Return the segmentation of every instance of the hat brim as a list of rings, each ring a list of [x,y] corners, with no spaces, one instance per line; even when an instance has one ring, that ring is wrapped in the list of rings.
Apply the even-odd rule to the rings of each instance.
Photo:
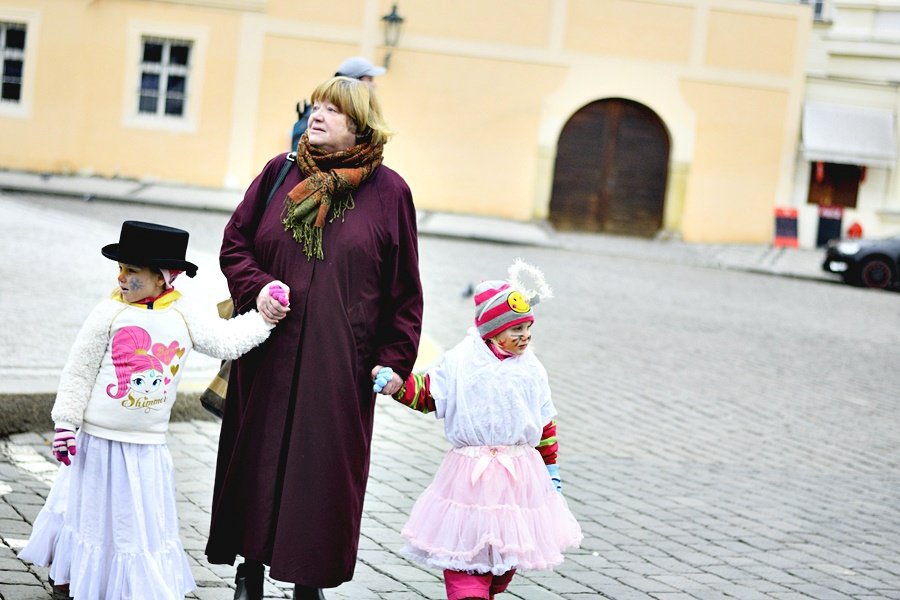
[[[384,68],[373,65],[362,70],[347,69],[349,70],[347,72],[337,71],[335,75],[349,77],[355,79],[360,79],[365,76],[374,77],[382,75],[386,73],[386,69]]]
[[[157,268],[172,269],[182,271],[190,277],[194,277],[198,269],[196,265],[188,261],[175,259],[161,258],[145,256],[121,251],[120,244],[115,243],[102,247],[101,252],[105,257],[115,261],[138,266],[147,266]]]

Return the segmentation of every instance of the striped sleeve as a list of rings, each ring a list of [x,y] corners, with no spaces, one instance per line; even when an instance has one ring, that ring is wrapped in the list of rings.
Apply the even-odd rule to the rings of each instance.
[[[546,465],[556,464],[558,451],[557,432],[557,424],[555,420],[552,420],[544,426],[541,439],[536,448],[541,455]]]
[[[430,379],[428,374],[423,375],[412,373],[407,379],[401,387],[399,391],[394,394],[393,398],[402,404],[425,414],[435,411],[435,403],[430,391]]]

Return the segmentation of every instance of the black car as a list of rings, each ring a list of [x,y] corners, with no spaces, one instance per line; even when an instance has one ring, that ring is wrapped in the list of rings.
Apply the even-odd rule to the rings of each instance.
[[[845,239],[836,239],[828,242],[822,267],[824,271],[840,274],[845,282],[855,285],[876,288],[887,288],[896,286],[900,281],[900,236],[888,238],[867,240]]]

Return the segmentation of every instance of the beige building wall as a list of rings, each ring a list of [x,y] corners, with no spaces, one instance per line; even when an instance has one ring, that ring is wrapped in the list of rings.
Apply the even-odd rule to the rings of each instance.
[[[721,232],[727,232],[729,242],[757,242],[766,240],[772,231],[774,216],[773,209],[779,181],[781,147],[771,141],[784,139],[785,131],[785,115],[787,111],[787,95],[782,91],[762,90],[709,82],[686,81],[683,85],[684,92],[698,112],[697,137],[693,164],[688,181],[682,231],[686,240],[710,242],[722,240]],[[745,106],[755,106],[754,118],[747,118]]]
[[[707,43],[702,53],[702,65],[697,70],[697,79],[685,78],[683,89],[700,116],[697,127],[698,143],[687,188],[682,230],[685,239],[691,241],[762,242],[773,237],[774,206],[787,204],[791,194],[793,167],[803,90],[802,73],[811,18],[805,7],[783,7],[783,11],[769,11],[752,4],[723,3],[708,10],[706,31]]]
[[[0,22],[24,23],[28,27],[22,100],[18,105],[0,104],[0,163],[4,168],[57,171],[77,168],[74,158],[82,144],[77,132],[80,116],[84,108],[84,80],[75,50],[81,46],[85,18],[83,7],[72,3],[57,4],[55,13],[50,14],[51,5],[47,2],[0,3]],[[54,65],[50,70],[38,69],[38,63]]]
[[[791,195],[809,17],[809,8],[759,0],[406,0],[397,7],[407,21],[389,72],[376,81],[388,121],[398,134],[385,148],[386,163],[408,179],[419,209],[491,215],[523,220],[548,217],[557,144],[564,124],[584,105],[606,98],[623,98],[648,106],[664,123],[672,144],[663,225],[690,241],[770,241],[773,227],[773,207]],[[29,23],[25,107],[0,106],[0,139],[17,142],[0,144],[0,168],[167,180],[205,186],[245,187],[266,161],[288,148],[295,106],[348,55],[366,55],[378,63],[383,58],[381,16],[391,10],[389,0],[102,0],[0,0],[0,20]],[[187,114],[178,120],[145,119],[136,113],[140,43],[142,35],[191,40],[193,53]]]

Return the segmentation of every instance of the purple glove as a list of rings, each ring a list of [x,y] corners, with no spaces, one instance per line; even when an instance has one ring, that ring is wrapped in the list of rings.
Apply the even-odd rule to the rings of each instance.
[[[269,288],[269,294],[277,301],[283,306],[288,306],[289,303],[287,295],[284,289],[280,285],[276,284],[272,284]]]
[[[55,458],[60,462],[67,466],[71,466],[69,455],[75,456],[76,452],[75,433],[70,430],[58,428],[57,427],[52,446],[52,451]]]

